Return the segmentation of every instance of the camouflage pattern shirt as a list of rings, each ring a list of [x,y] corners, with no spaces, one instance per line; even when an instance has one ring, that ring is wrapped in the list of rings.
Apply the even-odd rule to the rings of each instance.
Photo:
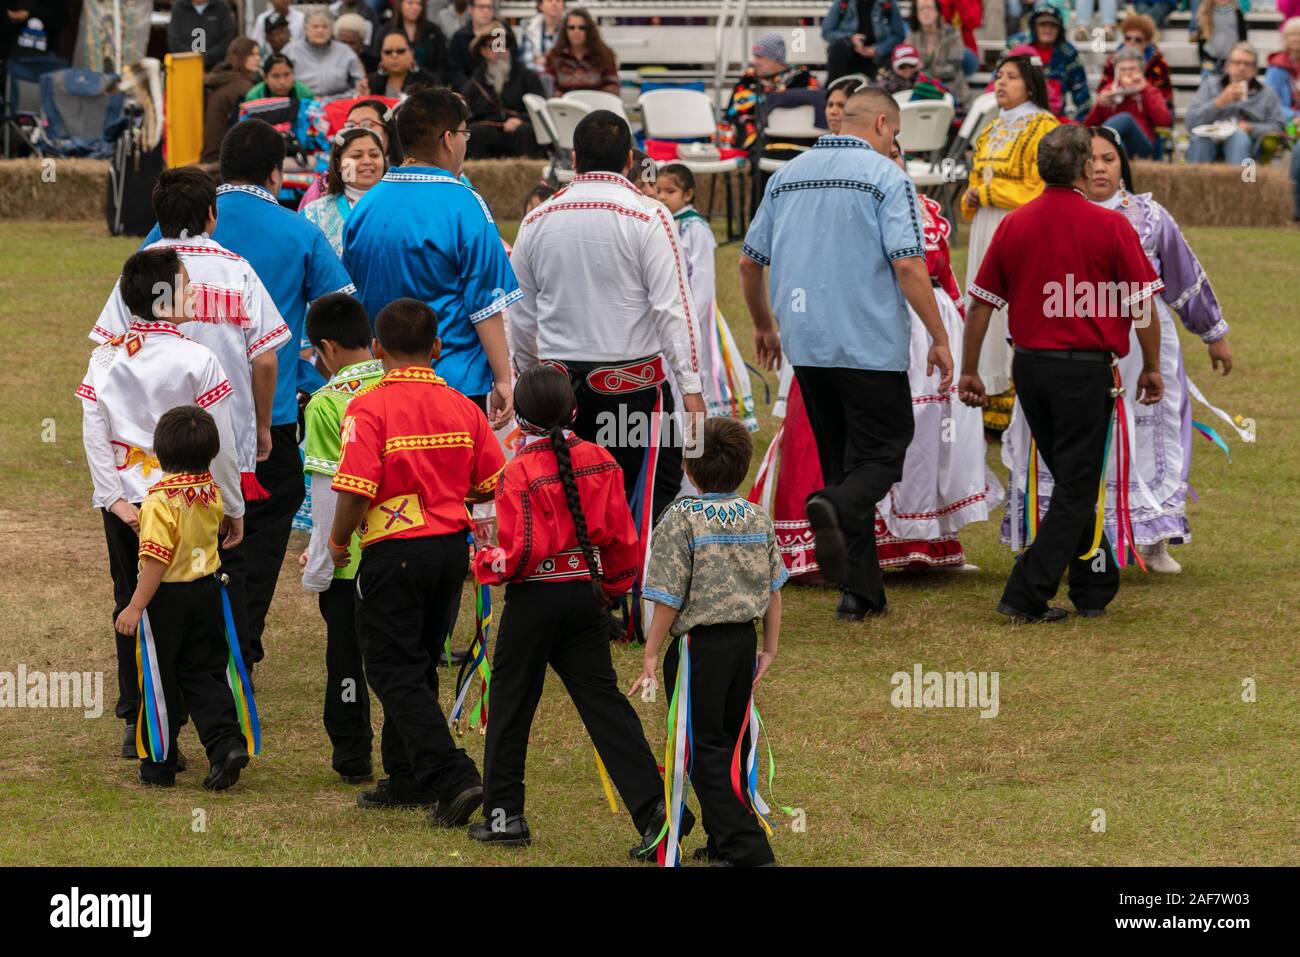
[[[732,492],[680,498],[667,508],[653,532],[643,591],[644,598],[679,610],[669,632],[676,637],[700,625],[748,622],[765,615],[771,594],[784,584],[788,575],[777,547],[773,521],[762,508]]]

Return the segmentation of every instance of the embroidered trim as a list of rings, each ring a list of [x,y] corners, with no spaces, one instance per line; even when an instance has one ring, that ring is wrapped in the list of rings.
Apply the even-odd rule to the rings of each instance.
[[[332,476],[337,472],[338,462],[335,460],[329,460],[308,454],[304,454],[304,470]]]
[[[779,576],[770,584],[769,592],[774,592],[780,589],[786,583],[789,578],[789,573],[783,562]]]
[[[1229,325],[1227,321],[1221,318],[1211,329],[1201,335],[1202,342],[1209,344],[1219,341],[1229,333]]]
[[[572,179],[571,184],[591,182],[599,182],[622,186],[635,194],[640,195],[640,191],[624,176],[604,171],[595,171],[576,175]]]
[[[233,390],[228,380],[223,380],[221,383],[199,396],[195,401],[199,407],[206,409],[227,396],[232,394]]]
[[[501,480],[505,466],[503,466],[482,482],[476,485],[471,486],[472,491],[479,494],[483,494],[495,490]]]
[[[378,493],[378,483],[364,478],[343,473],[336,472],[331,487],[335,490],[356,493],[372,499]]]
[[[164,241],[168,247],[179,253],[193,254],[197,255],[208,254],[223,256],[241,262],[245,261],[243,257],[237,253],[227,249],[214,242],[212,246],[201,246],[176,244]]]
[[[655,214],[668,237],[674,258],[674,270],[678,285],[679,297],[687,319],[687,329],[690,346],[691,371],[699,373],[699,366],[695,336],[695,323],[692,317],[692,299],[682,267],[683,257],[678,247],[678,237],[670,219],[665,216],[665,207],[660,205],[655,208]]]
[[[1199,271],[1196,281],[1193,285],[1184,291],[1174,302],[1169,304],[1171,308],[1176,311],[1180,310],[1182,306],[1201,290],[1202,286],[1207,282],[1207,276],[1203,271]]]
[[[987,304],[993,305],[996,309],[1005,309],[1007,306],[1007,301],[997,296],[975,284],[971,283],[968,287],[968,295],[979,299]]]
[[[85,400],[93,402],[97,402],[97,397],[95,391],[92,386],[84,382],[79,385],[75,391],[75,395]]]
[[[139,544],[138,553],[139,557],[148,556],[156,558],[166,564],[170,564],[173,556],[173,550],[150,540],[141,540]]]
[[[97,324],[92,327],[91,336],[92,340],[98,335],[102,343],[114,337],[114,333]]]
[[[495,225],[490,209],[479,193],[473,188],[456,178],[441,174],[401,172],[397,170],[391,170],[383,176],[384,181],[399,183],[444,183],[457,185],[471,193],[477,201],[488,223]]]
[[[370,359],[344,367],[323,386],[317,391],[323,391],[327,389],[351,394],[360,390],[363,385],[362,379],[378,374],[381,378],[383,372],[382,361],[377,359]]]
[[[766,533],[746,533],[742,534],[715,534],[696,537],[691,539],[689,546],[693,549],[699,546],[714,544],[751,544],[764,543],[768,540]]]
[[[677,609],[681,609],[685,600],[669,593],[658,589],[646,587],[642,591],[642,597],[653,602]]]
[[[246,351],[247,356],[251,359],[262,352],[267,351],[272,346],[290,337],[290,328],[284,323],[266,334],[249,345]]]
[[[1144,284],[1142,288],[1125,299],[1122,304],[1125,306],[1132,306],[1152,296],[1157,292],[1164,288],[1164,281],[1158,278],[1151,282]]]
[[[913,246],[893,251],[887,254],[887,258],[891,263],[903,258],[924,257],[925,251],[924,246]]]
[[[523,221],[522,226],[527,226],[537,221],[540,217],[555,211],[576,210],[603,210],[612,211],[647,223],[652,221],[651,215],[642,211],[630,209],[611,201],[569,201],[557,203],[552,200],[537,209]]]
[[[783,191],[792,191],[810,189],[850,189],[865,192],[871,195],[878,201],[883,201],[884,197],[883,191],[873,184],[855,180],[841,179],[822,179],[820,180],[806,180],[780,184],[771,189],[771,196],[775,197]]]
[[[148,488],[148,492],[163,491],[213,484],[213,477],[209,471],[198,473],[177,473],[156,483]]]
[[[517,289],[500,297],[485,307],[471,314],[469,320],[471,324],[476,324],[487,319],[503,310],[513,303],[523,298],[524,294],[523,289]]]
[[[438,385],[446,385],[445,380],[436,374],[432,368],[409,366],[387,371],[380,382],[384,383],[401,381],[420,382]]]
[[[416,451],[446,448],[474,448],[473,438],[466,432],[395,436],[386,440],[382,454],[385,456],[399,452]]]
[[[217,187],[216,194],[219,197],[228,193],[239,192],[245,193],[264,200],[278,207],[279,203],[267,190],[259,186],[248,184],[222,184]]]
[[[771,259],[758,251],[747,243],[742,241],[742,253],[752,260],[766,267],[771,265]]]
[[[175,323],[165,320],[154,320],[148,321],[137,319],[133,319],[127,331],[172,335],[182,338],[186,338],[179,330]]]

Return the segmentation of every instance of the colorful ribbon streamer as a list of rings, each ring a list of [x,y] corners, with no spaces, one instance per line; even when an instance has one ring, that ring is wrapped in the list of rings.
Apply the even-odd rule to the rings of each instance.
[[[147,608],[142,614],[138,629],[138,637],[136,658],[138,685],[141,695],[141,709],[136,728],[136,752],[141,759],[161,763],[167,761],[170,739],[169,718],[163,693],[157,653]]]
[[[1227,457],[1230,464],[1232,459],[1230,450],[1227,444],[1215,429],[1197,420],[1192,420],[1192,427],[1204,437],[1222,450]]]
[[[247,671],[240,649],[230,601],[224,581],[221,586],[225,633],[228,647],[227,680],[233,694],[241,730],[253,756],[261,753],[261,740],[260,723],[252,689],[252,683]]]
[[[650,535],[653,523],[653,499],[660,443],[663,394],[663,384],[655,385],[656,397],[650,420],[651,424],[649,440],[633,492],[631,508],[634,523],[638,532],[638,573],[629,596],[623,601],[624,631],[621,642],[627,644],[642,634],[642,592],[644,573],[649,560]]]
[[[598,751],[593,747],[595,761],[603,791],[612,814],[619,814],[618,804],[609,774]]]

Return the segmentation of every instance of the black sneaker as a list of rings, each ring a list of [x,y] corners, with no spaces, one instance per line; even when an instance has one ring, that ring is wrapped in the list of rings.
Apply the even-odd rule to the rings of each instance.
[[[655,863],[656,857],[655,850],[657,841],[666,821],[665,802],[661,800],[657,804],[654,817],[650,826],[644,831],[639,845],[629,850],[629,856],[632,860],[651,863]],[[684,807],[679,841],[690,834],[695,824],[695,817],[689,807]]]
[[[389,778],[380,778],[374,790],[360,792],[357,797],[358,806],[371,809],[433,808],[437,803],[437,797],[432,792],[416,786],[395,791]]]
[[[435,825],[446,827],[464,827],[478,808],[483,804],[483,789],[481,784],[465,788],[448,800],[440,801],[427,815],[429,822]]]
[[[202,784],[205,789],[216,791],[222,791],[230,788],[237,782],[240,776],[240,771],[250,763],[250,757],[244,745],[234,745],[221,760],[211,765],[210,770]]]
[[[531,835],[527,820],[521,815],[506,817],[502,826],[498,828],[492,823],[486,821],[470,825],[468,829],[468,837],[476,842],[497,844],[507,847],[528,847],[531,843]]]
[[[815,493],[806,500],[805,509],[815,540],[815,556],[822,573],[827,580],[836,584],[843,584],[848,576],[847,547],[836,510],[832,502],[823,495]]]
[[[136,748],[136,738],[137,726],[135,721],[126,721],[121,748],[121,756],[123,759],[140,760]]]
[[[999,603],[996,610],[1000,613],[1022,623],[1036,624],[1043,623],[1053,623],[1061,621],[1067,618],[1068,614],[1064,609],[1056,607],[1049,607],[1042,615],[1037,615],[1026,612],[1004,603]]]

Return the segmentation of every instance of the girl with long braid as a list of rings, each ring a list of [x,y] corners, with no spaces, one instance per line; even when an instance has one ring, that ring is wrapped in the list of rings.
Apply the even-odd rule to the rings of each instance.
[[[515,415],[525,443],[507,465],[496,494],[499,546],[478,552],[473,569],[480,584],[506,584],[505,602],[492,661],[492,716],[488,724],[484,763],[484,822],[470,826],[468,835],[476,841],[527,847],[532,836],[524,814],[524,774],[530,728],[541,695],[548,663],[562,679],[594,744],[642,837],[632,856],[644,860],[665,826],[664,786],[637,714],[618,688],[607,639],[608,605],[630,589],[638,573],[637,533],[624,495],[622,470],[606,449],[577,437],[569,428],[576,413],[576,399],[567,375],[540,364],[521,375],[514,390]]]

